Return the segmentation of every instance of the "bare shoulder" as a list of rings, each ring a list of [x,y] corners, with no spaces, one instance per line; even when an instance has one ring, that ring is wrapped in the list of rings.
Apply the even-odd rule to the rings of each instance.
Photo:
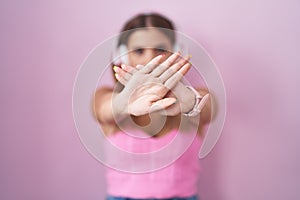
[[[106,87],[102,87],[98,88],[95,92],[93,97],[92,98],[92,105],[95,110],[94,109],[95,113],[101,106],[105,101],[106,100],[108,100],[108,97],[111,96],[112,92],[113,92],[112,88]]]

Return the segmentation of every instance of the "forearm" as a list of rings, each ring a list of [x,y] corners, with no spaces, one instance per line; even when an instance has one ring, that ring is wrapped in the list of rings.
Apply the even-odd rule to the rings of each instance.
[[[212,94],[209,94],[210,96],[209,95],[209,100],[208,100],[203,108],[200,113],[200,120],[202,124],[206,124],[210,122],[211,120],[212,113],[211,110],[211,102],[213,97]],[[204,90],[198,90],[201,96],[206,96],[204,95],[208,94],[208,91]]]
[[[120,103],[115,102],[118,97],[115,93],[113,93],[112,89],[106,88],[100,88],[96,93],[94,98],[93,109],[95,118],[100,122],[106,124],[111,123],[115,123],[121,121],[127,116],[125,112],[124,113],[125,109],[120,108]]]

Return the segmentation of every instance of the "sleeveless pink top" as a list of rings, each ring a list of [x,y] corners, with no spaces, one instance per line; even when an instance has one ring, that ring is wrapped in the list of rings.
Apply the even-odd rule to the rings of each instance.
[[[125,170],[120,169],[116,163],[117,170],[107,166],[107,174],[106,172],[108,195],[112,196],[138,198],[159,198],[186,197],[195,195],[198,193],[197,186],[198,175],[200,171],[198,154],[200,149],[201,141],[196,134],[180,133],[176,130],[172,130],[171,132],[164,136],[157,138],[150,137],[146,138],[136,138],[122,132],[119,132],[109,137],[110,142],[122,151],[125,151],[133,154],[134,157],[137,154],[143,154],[147,156],[146,160],[140,162],[136,159],[129,160],[127,159],[116,158],[121,165],[126,164]],[[136,167],[138,173],[126,170],[128,166]],[[146,133],[135,131],[135,135],[142,135],[146,136]],[[106,154],[114,159],[111,154]],[[153,152],[156,156],[151,156]],[[152,168],[150,163],[154,164]],[[163,150],[163,154],[159,152]]]

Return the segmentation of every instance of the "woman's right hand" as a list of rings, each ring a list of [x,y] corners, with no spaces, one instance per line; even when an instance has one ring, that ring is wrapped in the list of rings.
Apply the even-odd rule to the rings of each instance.
[[[165,109],[173,104],[177,101],[175,97],[165,97],[168,92],[175,86],[188,71],[191,67],[190,62],[176,62],[180,55],[179,53],[175,53],[163,62],[161,64],[162,55],[158,56],[153,59],[146,65],[142,69],[138,70],[131,67],[130,78],[126,79],[127,74],[120,74],[124,71],[117,67],[113,67],[116,73],[116,77],[122,84],[126,82],[124,89],[113,97],[113,103],[114,114],[130,114],[136,116],[144,115],[159,110]],[[121,66],[126,68],[126,65]]]

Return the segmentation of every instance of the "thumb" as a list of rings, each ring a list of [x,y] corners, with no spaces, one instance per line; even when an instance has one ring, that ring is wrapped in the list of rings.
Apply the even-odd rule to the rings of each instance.
[[[170,98],[165,98],[157,101],[153,103],[152,104],[150,108],[150,113],[153,112],[164,109],[176,103],[177,101],[177,99],[173,97],[168,97]]]

